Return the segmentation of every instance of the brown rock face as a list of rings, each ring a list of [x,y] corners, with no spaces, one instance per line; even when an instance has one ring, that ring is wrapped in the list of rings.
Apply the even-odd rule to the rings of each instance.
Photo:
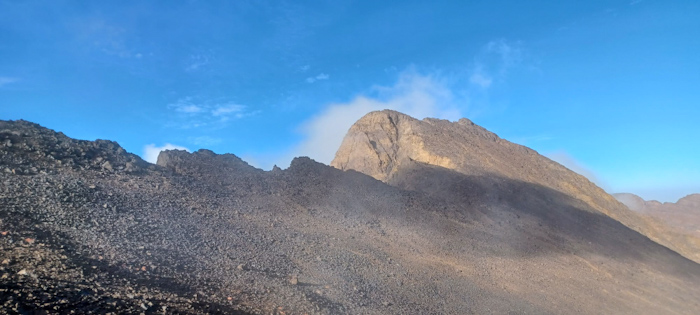
[[[402,166],[412,161],[446,168],[465,174],[474,175],[497,174],[505,177],[543,185],[582,199],[601,212],[620,206],[614,199],[584,177],[573,172],[526,147],[509,142],[464,118],[454,123],[443,120],[428,118],[421,121],[394,111],[385,110],[368,114],[351,127],[331,165],[340,169],[354,169],[383,181],[390,181]]]
[[[455,183],[445,183],[438,180],[429,182],[421,179],[429,178],[434,171],[426,166],[437,166],[472,178],[471,186],[481,186],[492,177],[537,185],[568,196],[581,203],[580,208],[585,211],[604,214],[645,235],[655,241],[695,261],[700,263],[700,246],[693,242],[674,242],[679,236],[667,231],[662,232],[584,177],[526,147],[505,140],[466,119],[462,119],[457,122],[428,118],[419,120],[395,111],[386,110],[368,113],[351,127],[331,165],[342,170],[354,170],[364,173],[387,183],[412,190],[432,192],[445,196]],[[515,192],[499,191],[495,199]],[[450,196],[464,198],[464,191],[458,191]],[[547,193],[541,197],[547,200],[553,198]]]
[[[379,180],[386,181],[397,171],[400,166],[408,162],[413,161],[450,168],[455,168],[449,158],[434,154],[425,149],[424,138],[422,134],[424,128],[420,124],[416,124],[417,120],[397,112],[384,111],[370,113],[354,124],[346,136],[331,165],[340,169],[352,169],[360,171]]]

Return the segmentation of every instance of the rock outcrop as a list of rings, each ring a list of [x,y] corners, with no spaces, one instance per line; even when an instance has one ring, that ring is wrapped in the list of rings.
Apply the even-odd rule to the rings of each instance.
[[[20,120],[15,122],[0,121],[0,158],[4,163],[0,170],[9,173],[23,175],[31,175],[51,173],[67,170],[75,171],[90,170],[102,170],[115,173],[137,173],[154,167],[134,154],[126,152],[117,142],[106,140],[87,141],[72,139],[62,133],[47,129],[27,121]]]

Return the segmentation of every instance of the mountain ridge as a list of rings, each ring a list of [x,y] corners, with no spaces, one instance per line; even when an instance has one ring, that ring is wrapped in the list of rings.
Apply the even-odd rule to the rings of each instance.
[[[640,215],[651,224],[659,226],[690,238],[691,241],[700,239],[700,194],[690,194],[681,198],[676,202],[666,202],[662,203],[655,200],[645,200],[638,196],[630,193],[618,193],[613,195],[630,209]]]
[[[583,202],[594,211],[604,214],[695,261],[700,263],[700,240],[687,239],[673,230],[659,228],[633,212],[586,178],[526,147],[508,141],[466,119],[453,122],[431,118],[420,120],[392,110],[370,112],[355,123],[348,132],[331,165],[340,169],[354,169],[390,184],[394,181],[401,166],[416,163],[438,166],[453,170],[469,176],[473,175],[496,174],[501,176],[544,186],[561,192]]]
[[[456,314],[511,313],[563,314],[597,313],[602,309],[612,313],[696,313],[700,306],[696,298],[700,293],[700,266],[587,206],[584,202],[546,186],[485,172],[470,174],[408,160],[398,166],[390,185],[357,171],[343,171],[303,157],[294,159],[289,168],[264,171],[252,167],[233,154],[216,154],[207,150],[162,152],[157,165],[146,163],[112,143],[73,140],[37,125],[0,121],[0,145],[8,138],[12,145],[0,147],[0,254],[0,293],[9,297],[0,307],[8,312],[94,310],[124,313],[146,312],[272,314],[292,313],[325,314]],[[127,161],[138,168],[127,169]]]

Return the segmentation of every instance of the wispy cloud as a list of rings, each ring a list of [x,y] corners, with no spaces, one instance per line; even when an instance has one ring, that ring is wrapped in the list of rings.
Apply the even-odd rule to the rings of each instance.
[[[115,56],[121,58],[135,58],[139,59],[143,57],[143,53],[140,52],[135,48],[128,44],[132,34],[132,30],[118,22],[114,21],[109,21],[108,19],[93,16],[89,18],[78,20],[72,26],[77,37],[85,46],[111,56]]]
[[[497,40],[492,40],[482,47],[480,53],[475,56],[472,64],[469,76],[469,83],[481,89],[487,89],[491,87],[494,82],[503,81],[507,75],[508,71],[515,66],[521,63],[522,59],[522,50],[520,42],[513,42],[502,39]]]
[[[421,73],[410,67],[406,70],[398,72],[398,80],[393,86],[373,86],[369,92],[361,94],[346,103],[337,103],[329,104],[322,109],[319,114],[303,123],[299,128],[304,139],[290,150],[274,158],[259,156],[255,159],[260,164],[256,167],[268,168],[275,164],[281,166],[289,165],[292,158],[298,156],[308,156],[322,163],[330,163],[348,130],[353,123],[369,112],[377,110],[390,109],[399,111],[420,119],[428,117],[456,120],[462,117],[462,111],[469,110],[470,115],[474,113],[472,98],[476,93],[485,93],[496,84],[505,80],[509,70],[519,65],[522,59],[521,43],[499,39],[487,42],[469,64],[468,71],[463,71],[458,74],[444,77],[434,72],[430,74]],[[316,76],[309,77],[305,80],[310,83],[329,78],[326,74],[322,73]],[[391,73],[396,68],[387,68],[384,72]]]
[[[378,110],[391,109],[402,112],[417,118],[434,117],[455,120],[460,118],[461,114],[451,91],[439,77],[420,73],[411,68],[400,73],[396,83],[392,86],[374,86],[368,93],[358,96],[346,103],[335,103],[327,105],[318,115],[300,125],[300,129],[305,139],[285,154],[272,160],[268,159],[265,164],[256,166],[263,168],[268,168],[275,164],[282,166],[288,165],[293,157],[300,156],[308,156],[320,162],[330,163],[341,143],[343,138],[353,123],[369,112]],[[261,161],[264,159],[255,159]]]
[[[18,81],[20,80],[18,78],[10,77],[0,77],[0,87],[14,83]]]
[[[190,150],[185,147],[168,143],[164,145],[159,147],[154,144],[149,144],[144,146],[143,151],[142,157],[145,161],[156,164],[158,156],[161,151],[170,150],[185,150],[189,152]]]
[[[474,84],[482,88],[489,88],[492,82],[492,78],[491,78],[480,72],[474,72],[470,77],[470,83]]]
[[[313,83],[317,81],[326,80],[327,80],[331,77],[328,74],[322,73],[314,77],[310,77],[306,78],[306,81],[309,83]]]
[[[599,176],[593,171],[588,167],[581,163],[568,153],[564,151],[557,151],[555,152],[551,152],[544,155],[552,160],[581,175],[585,177],[589,180],[597,185],[607,191],[609,186],[601,180]]]
[[[522,50],[519,42],[509,42],[503,39],[490,41],[486,46],[486,52],[493,53],[500,57],[498,65],[497,65],[499,73],[503,74],[512,67],[517,64],[521,62],[522,58]]]
[[[192,97],[184,97],[166,106],[177,115],[173,116],[170,125],[186,129],[217,125],[223,124],[233,119],[238,119],[257,114],[260,111],[248,111],[246,106],[227,101],[220,100],[216,101],[212,100],[204,100]]]
[[[184,113],[188,113],[193,114],[202,112],[204,110],[203,108],[196,105],[183,105],[185,106],[180,106],[176,108],[176,111]]]
[[[207,136],[200,136],[196,137],[189,137],[187,141],[197,146],[208,147],[213,146],[219,144],[223,142],[223,140],[224,139]]]
[[[193,72],[197,71],[206,66],[210,63],[210,59],[209,55],[203,54],[196,54],[188,56],[190,57],[185,68],[185,71],[189,72]]]
[[[531,146],[534,143],[542,142],[547,141],[554,139],[554,137],[547,135],[534,135],[532,136],[522,136],[508,137],[508,140],[512,142],[527,146]]]
[[[226,104],[224,105],[218,105],[211,111],[212,115],[216,117],[232,115],[232,114],[237,115],[241,113],[245,108],[246,107],[241,105],[235,104]]]

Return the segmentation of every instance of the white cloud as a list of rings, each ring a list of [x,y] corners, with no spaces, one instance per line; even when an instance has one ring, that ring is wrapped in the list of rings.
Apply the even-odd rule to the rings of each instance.
[[[166,106],[177,114],[172,116],[172,121],[168,124],[173,127],[177,127],[186,129],[203,127],[208,126],[221,126],[232,119],[238,119],[256,114],[260,111],[246,111],[247,106],[221,100],[214,100],[191,97],[184,97]]]
[[[157,162],[157,158],[160,152],[166,150],[185,150],[189,152],[190,150],[182,146],[174,145],[167,142],[165,145],[158,147],[153,144],[149,144],[144,146],[142,158],[146,161],[154,164]]]
[[[309,77],[305,80],[309,83],[313,83],[317,81],[326,80],[330,79],[329,78],[329,75],[324,73],[321,73],[314,77]]]
[[[376,86],[372,88],[373,96],[361,95],[346,103],[330,104],[319,114],[302,124],[301,131],[304,135],[305,139],[280,159],[260,166],[266,168],[272,167],[273,162],[281,166],[288,165],[292,158],[296,156],[308,156],[320,162],[330,164],[345,135],[353,123],[369,112],[378,110],[389,109],[396,110],[417,118],[434,117],[453,120],[459,119],[461,115],[453,99],[453,95],[443,82],[432,76],[419,74],[412,68],[401,73],[395,85],[391,86]]]
[[[569,154],[563,151],[559,151],[555,152],[552,152],[544,155],[554,161],[564,166],[570,170],[575,172],[585,177],[589,180],[597,185],[607,191],[608,189],[607,185],[601,181],[599,177],[589,168],[584,165],[575,159]]]
[[[19,81],[17,78],[9,77],[0,77],[0,87],[13,83]]]
[[[167,108],[175,110],[176,112],[187,113],[194,113],[201,112],[202,108],[192,103],[192,98],[188,97],[186,97],[178,100],[174,103],[168,104]]]
[[[211,111],[212,115],[217,117],[222,116],[227,116],[233,114],[238,113],[244,110],[245,106],[240,105],[236,104],[227,104],[223,105],[216,105],[214,109]]]

